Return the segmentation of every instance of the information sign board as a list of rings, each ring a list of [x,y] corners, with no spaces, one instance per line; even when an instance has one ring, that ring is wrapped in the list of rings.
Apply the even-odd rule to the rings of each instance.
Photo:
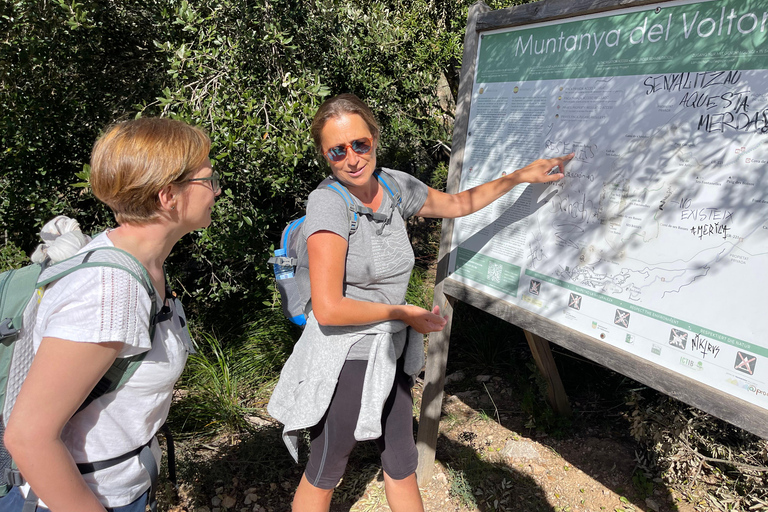
[[[758,0],[719,0],[715,1],[673,1],[482,32],[479,37],[459,189],[464,190],[511,172],[536,158],[575,153],[563,180],[553,185],[520,186],[485,209],[454,222],[448,268],[449,279],[579,333],[600,345],[617,349],[763,409],[768,409],[768,323],[764,318],[768,284],[768,14],[766,3]]]

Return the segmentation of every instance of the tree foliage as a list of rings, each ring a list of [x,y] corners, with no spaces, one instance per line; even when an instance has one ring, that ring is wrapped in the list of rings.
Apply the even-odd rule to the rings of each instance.
[[[469,0],[355,0],[200,0],[192,3],[178,0],[11,0],[0,6],[0,107],[0,170],[0,220],[5,228],[5,238],[30,251],[42,224],[58,212],[77,217],[87,230],[99,230],[113,223],[110,213],[92,197],[84,183],[91,146],[101,130],[111,122],[141,116],[169,116],[202,126],[212,136],[212,160],[224,179],[224,191],[216,206],[213,227],[184,238],[176,247],[170,265],[175,287],[187,295],[186,302],[211,320],[258,309],[273,299],[266,258],[288,218],[300,215],[307,194],[328,170],[315,156],[309,135],[309,124],[316,108],[327,96],[352,91],[368,102],[383,127],[379,163],[409,171],[426,180],[439,163],[447,161],[452,121],[452,96],[456,90]],[[447,87],[438,95],[440,82]]]
[[[163,77],[162,61],[144,42],[162,30],[151,17],[152,2],[90,2],[87,10],[80,4],[59,0],[51,2],[22,1],[4,2],[0,7],[0,29],[3,35],[0,47],[0,170],[0,223],[4,225],[6,239],[17,241],[27,250],[32,244],[41,225],[58,212],[66,212],[88,220],[89,224],[102,225],[107,222],[103,209],[96,208],[91,197],[69,186],[87,161],[96,135],[103,126],[128,114],[139,98],[152,97]]]

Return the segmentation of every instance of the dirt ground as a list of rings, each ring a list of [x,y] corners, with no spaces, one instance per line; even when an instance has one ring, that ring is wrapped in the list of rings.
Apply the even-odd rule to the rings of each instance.
[[[631,441],[601,428],[588,428],[571,436],[555,439],[543,434],[526,434],[525,416],[515,413],[515,399],[500,377],[476,376],[483,390],[455,391],[449,382],[446,388],[440,432],[438,453],[473,449],[478,460],[503,470],[507,484],[478,485],[473,491],[477,506],[473,507],[458,499],[448,483],[452,472],[438,461],[431,482],[423,491],[426,510],[497,510],[610,511],[693,511],[693,507],[680,503],[680,499],[657,482],[640,484],[636,476],[635,447]],[[500,477],[489,472],[489,481]],[[362,510],[389,510],[383,508]],[[441,458],[449,458],[446,453]]]
[[[570,426],[566,435],[550,436],[531,426],[531,417],[521,411],[521,399],[503,378],[489,375],[466,375],[460,370],[449,374],[446,385],[436,458],[431,479],[421,490],[426,510],[432,512],[513,511],[593,512],[674,511],[688,512],[699,510],[657,481],[644,477],[637,467],[634,443],[627,435],[621,418]],[[173,505],[165,507],[175,512],[194,510],[202,512],[276,512],[289,510],[293,492],[301,475],[302,464],[296,465],[286,455],[279,436],[280,428],[264,414],[254,420],[259,426],[255,437],[222,439],[210,445],[182,447],[190,458],[203,453],[204,463],[192,463],[198,484],[188,475]],[[332,512],[371,512],[388,511],[376,450],[369,443],[358,446],[351,459],[347,474],[335,494]],[[205,479],[217,479],[206,503],[201,503],[199,492],[192,492],[195,486],[206,486]],[[418,382],[414,390],[414,415],[417,420],[422,384]],[[590,404],[574,402],[574,407],[583,409]]]
[[[633,479],[636,468],[634,446],[630,441],[604,437],[605,432],[590,429],[573,437],[556,440],[545,435],[533,437],[524,433],[523,416],[514,412],[514,398],[500,377],[476,376],[483,389],[457,391],[449,382],[444,399],[436,460],[431,481],[421,489],[426,511],[532,511],[536,510],[564,512],[621,511],[694,511],[694,507],[681,501],[680,497],[667,490],[658,482],[648,483],[644,493]],[[332,510],[336,512],[356,511],[377,512],[389,511],[383,491],[381,477],[370,480],[362,497],[353,503],[336,504]],[[468,461],[461,458],[469,456],[470,471],[481,474],[481,479],[462,478],[451,465],[452,460],[456,467],[466,466]],[[422,386],[417,386],[414,393],[417,405]]]

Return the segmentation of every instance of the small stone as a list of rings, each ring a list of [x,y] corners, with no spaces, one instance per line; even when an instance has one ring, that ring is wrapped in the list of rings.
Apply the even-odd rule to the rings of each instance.
[[[229,496],[225,496],[222,501],[222,504],[224,508],[228,509],[234,507],[236,503],[236,501],[234,497]]]
[[[270,483],[270,491],[271,489],[273,491],[277,489],[277,485],[274,483]]]
[[[273,424],[269,421],[261,418],[257,416],[246,416],[246,421],[248,421],[251,425],[258,426],[265,426]]]
[[[438,482],[443,485],[447,485],[449,483],[445,474],[441,472],[440,472],[436,474],[435,473],[434,479]]]
[[[197,508],[197,512],[211,512],[210,508],[206,507],[208,506],[204,506],[198,509]]]
[[[285,481],[280,484],[283,489],[288,490],[291,488],[291,484],[289,482]]]
[[[217,487],[215,490],[216,494],[220,494],[223,493],[224,488],[222,487]]]
[[[490,375],[477,375],[475,379],[478,382],[488,382],[491,380],[492,376]]]
[[[645,502],[648,507],[655,512],[659,512],[660,508],[656,501],[651,498],[647,498],[646,497]]]
[[[256,493],[257,489],[258,488],[252,487],[250,488],[249,488],[244,491],[246,495],[247,494],[251,494]]]
[[[445,377],[445,383],[457,382],[465,379],[465,374],[461,371],[457,371],[452,374]]]
[[[523,459],[535,461],[541,459],[541,457],[532,443],[516,441],[510,439],[506,443],[504,447],[501,451],[501,455],[514,460]]]
[[[258,495],[254,493],[248,493],[245,498],[244,500],[244,504],[249,505],[257,501],[258,499]]]
[[[212,505],[215,507],[219,507],[222,503],[222,499],[217,496],[214,496],[211,501]]]

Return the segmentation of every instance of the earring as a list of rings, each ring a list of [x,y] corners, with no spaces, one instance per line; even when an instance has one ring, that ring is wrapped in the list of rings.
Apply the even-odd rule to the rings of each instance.
[[[175,210],[176,206],[174,204],[172,207],[171,205],[171,210]]]

